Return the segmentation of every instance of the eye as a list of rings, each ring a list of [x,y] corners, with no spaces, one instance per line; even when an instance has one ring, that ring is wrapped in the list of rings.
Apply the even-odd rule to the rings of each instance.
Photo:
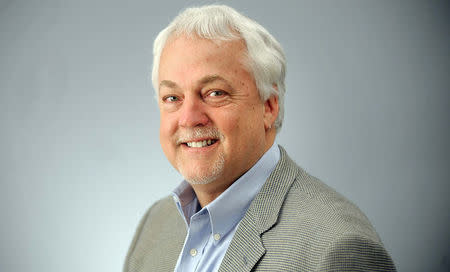
[[[174,102],[179,101],[179,98],[177,96],[169,95],[171,96],[167,96],[163,97],[163,101],[166,102]]]
[[[225,92],[221,90],[215,90],[211,91],[208,95],[214,97],[221,96],[225,95]]]
[[[226,105],[232,101],[231,97],[230,92],[220,89],[211,88],[204,94],[203,98],[204,102],[211,106],[218,107]]]

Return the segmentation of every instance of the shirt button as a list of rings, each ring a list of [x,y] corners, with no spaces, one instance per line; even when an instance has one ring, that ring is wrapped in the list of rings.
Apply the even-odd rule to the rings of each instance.
[[[219,241],[221,237],[219,233],[215,233],[217,234],[214,234],[214,240],[218,241],[218,239]]]
[[[193,248],[193,249],[190,250],[190,255],[193,257],[197,255],[197,250]]]

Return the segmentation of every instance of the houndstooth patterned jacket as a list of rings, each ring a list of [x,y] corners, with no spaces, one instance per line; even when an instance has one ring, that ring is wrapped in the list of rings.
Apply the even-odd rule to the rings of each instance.
[[[281,159],[261,190],[252,202],[237,230],[220,266],[219,272],[232,271],[396,271],[393,262],[366,216],[352,203],[316,178],[308,174],[291,160],[280,145]],[[173,271],[183,246],[186,235],[186,226],[177,209],[172,197],[166,197],[153,205],[147,212],[140,223],[130,247],[124,265],[124,272],[165,271]]]

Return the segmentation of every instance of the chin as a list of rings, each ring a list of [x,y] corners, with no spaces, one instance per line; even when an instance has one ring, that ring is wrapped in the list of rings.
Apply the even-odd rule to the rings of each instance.
[[[200,185],[209,184],[213,182],[219,178],[223,173],[225,162],[223,156],[219,156],[219,157],[212,165],[204,166],[199,166],[197,167],[190,165],[190,169],[186,169],[180,168],[180,173],[189,184],[194,185]]]
[[[214,176],[197,176],[195,177],[185,177],[185,179],[189,184],[194,185],[204,185],[209,184],[213,182],[218,178]]]

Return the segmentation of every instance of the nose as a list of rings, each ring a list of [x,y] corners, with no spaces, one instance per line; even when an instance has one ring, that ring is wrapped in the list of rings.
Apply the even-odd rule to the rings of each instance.
[[[190,127],[205,126],[209,123],[209,119],[205,111],[205,106],[200,99],[194,98],[190,98],[186,97],[182,104],[181,115],[179,121],[179,126],[184,127]]]

